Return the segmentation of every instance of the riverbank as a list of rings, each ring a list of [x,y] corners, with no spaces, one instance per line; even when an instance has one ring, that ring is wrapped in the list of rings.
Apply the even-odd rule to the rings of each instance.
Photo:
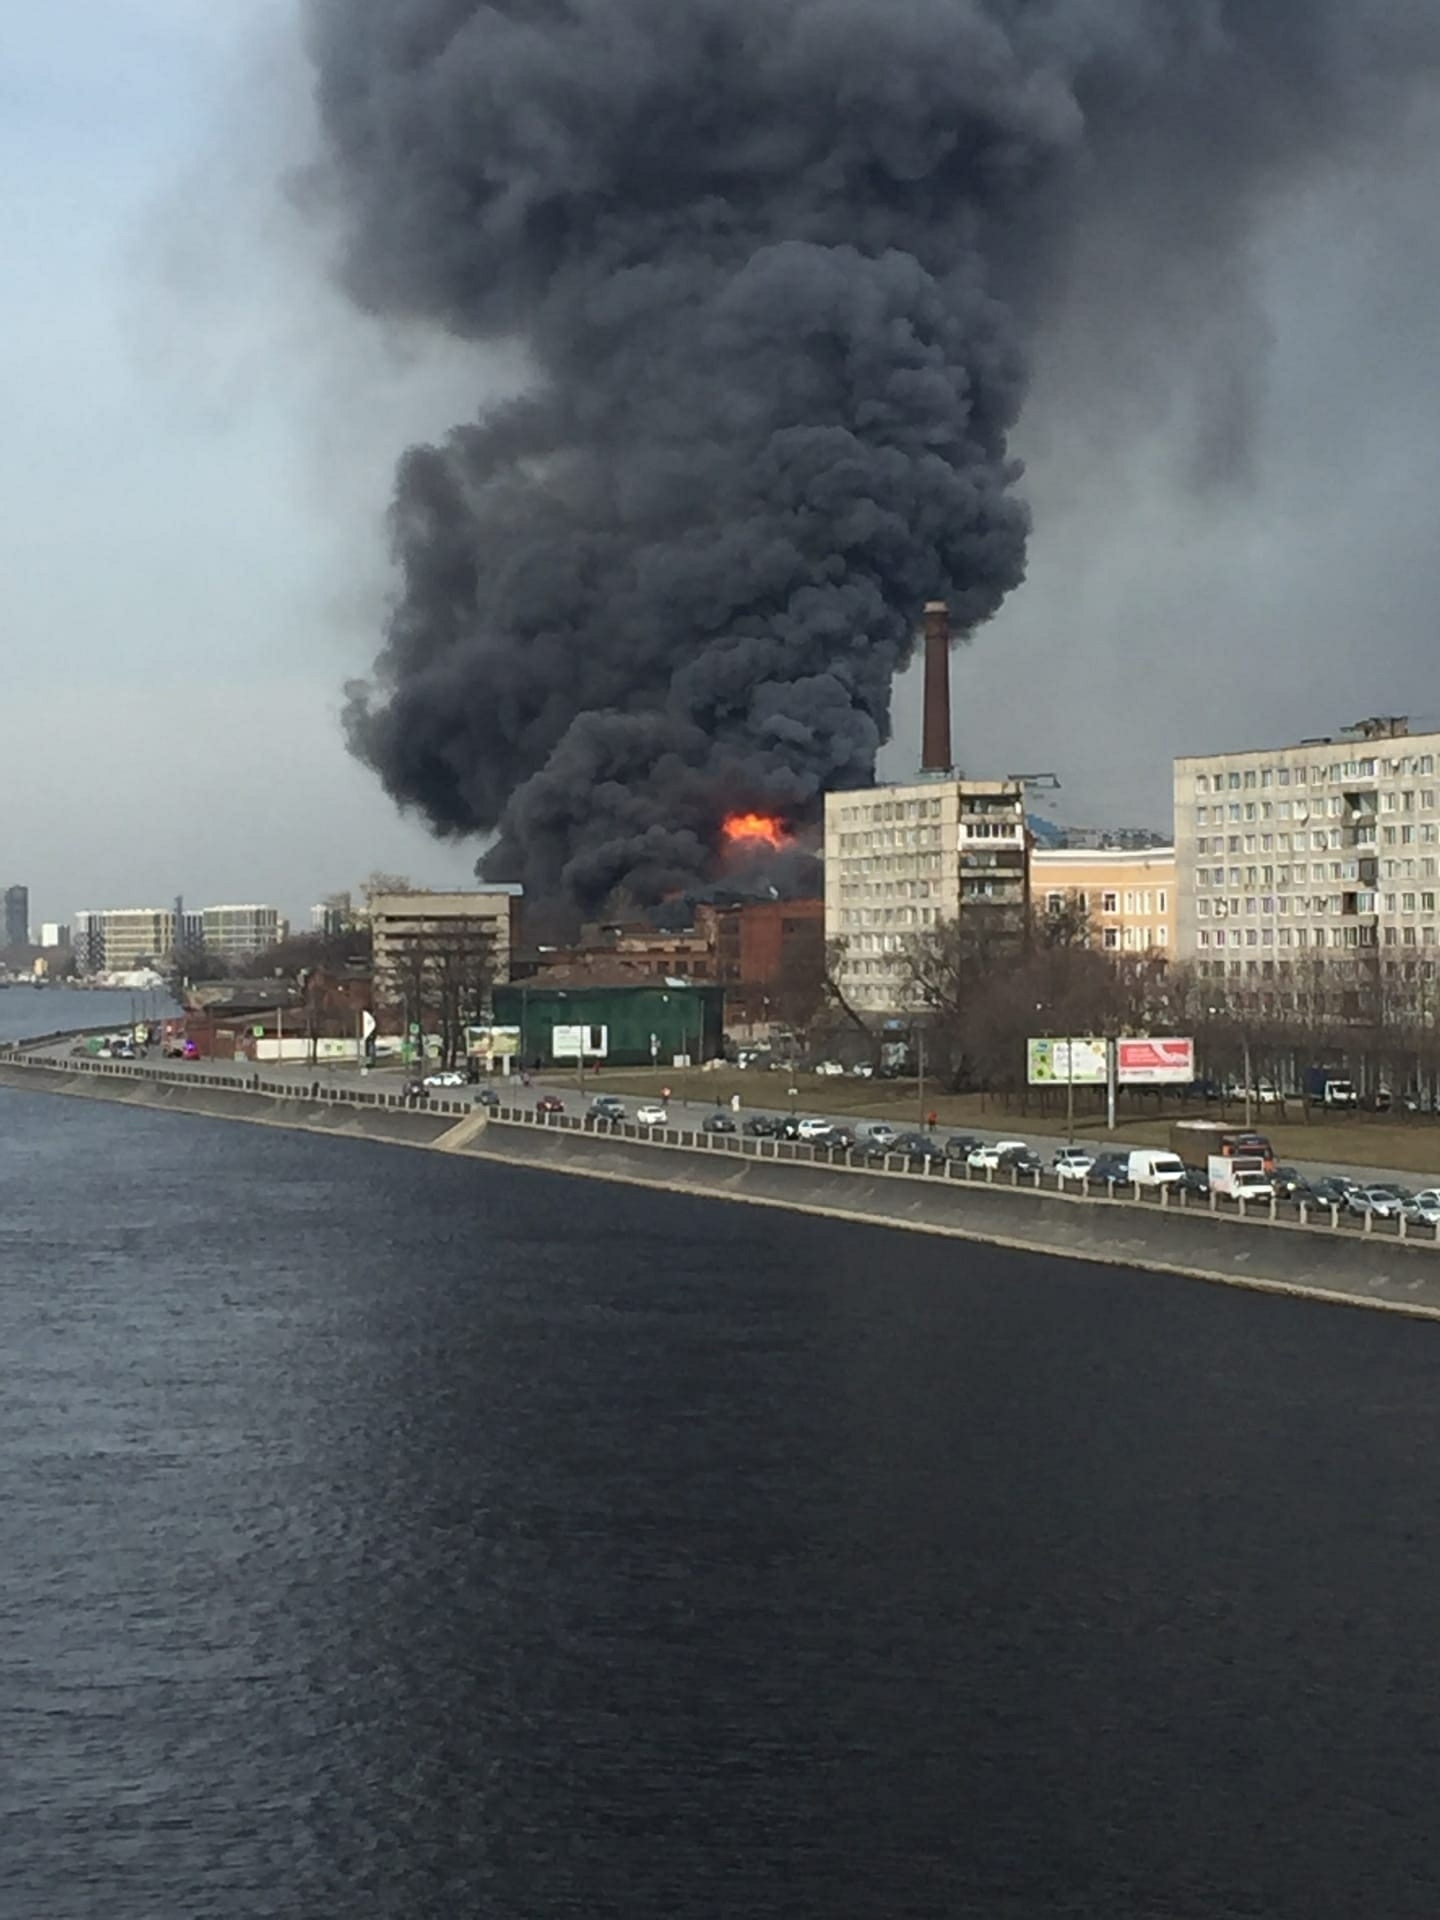
[[[109,1064],[43,1062],[14,1056],[0,1062],[0,1087],[317,1133],[504,1162],[513,1166],[853,1221],[1039,1253],[1440,1319],[1440,1249],[1432,1241],[1398,1241],[1289,1221],[1245,1220],[1219,1213],[965,1181],[949,1175],[838,1164],[791,1149],[691,1134],[644,1140],[544,1123],[515,1112],[494,1119],[461,1098],[415,1104],[394,1093],[135,1070]]]

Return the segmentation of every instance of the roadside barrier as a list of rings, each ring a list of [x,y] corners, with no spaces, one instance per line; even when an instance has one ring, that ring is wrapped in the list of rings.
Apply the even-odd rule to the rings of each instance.
[[[675,1149],[764,1161],[791,1162],[847,1173],[881,1174],[893,1180],[956,1187],[1001,1185],[1072,1204],[1200,1214],[1272,1226],[1281,1232],[1318,1231],[1384,1238],[1440,1249],[1440,1226],[1367,1212],[1357,1215],[1332,1204],[1314,1208],[1306,1204],[1226,1202],[1212,1190],[1205,1199],[1194,1199],[1182,1189],[1131,1189],[1061,1178],[1051,1169],[1022,1176],[1018,1169],[972,1169],[964,1162],[938,1157],[917,1163],[904,1156],[781,1138],[640,1125],[632,1121],[609,1121],[597,1116],[539,1113],[531,1108],[481,1106],[476,1100],[410,1095],[363,1087],[337,1087],[316,1077],[308,1082],[267,1080],[259,1074],[218,1074],[78,1056],[38,1055],[33,1048],[75,1036],[62,1034],[42,1043],[0,1043],[0,1064],[50,1072],[78,1073],[183,1088],[203,1088],[304,1104],[404,1111],[464,1119],[483,1112],[489,1120],[508,1126],[621,1139],[660,1150]]]

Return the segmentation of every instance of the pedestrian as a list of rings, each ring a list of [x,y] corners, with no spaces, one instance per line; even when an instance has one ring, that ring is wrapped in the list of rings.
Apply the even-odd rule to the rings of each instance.
[[[730,1104],[733,1113],[738,1114],[741,1108],[741,1097],[737,1091],[732,1095]]]
[[[938,1125],[938,1116],[935,1110],[932,1109],[928,1114],[927,1119],[927,1127],[932,1130]]]

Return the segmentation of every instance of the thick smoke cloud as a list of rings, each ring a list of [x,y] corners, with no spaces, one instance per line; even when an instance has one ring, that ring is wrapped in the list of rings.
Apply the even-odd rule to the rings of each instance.
[[[653,900],[713,873],[719,820],[732,809],[814,818],[823,791],[868,782],[921,603],[947,597],[961,631],[979,626],[1023,576],[1028,522],[1007,442],[1072,238],[1089,222],[1113,230],[1117,286],[1098,300],[1123,357],[1126,315],[1153,301],[1177,309],[1176,356],[1183,357],[1186,300],[1243,305],[1244,247],[1264,198],[1392,120],[1417,75],[1433,70],[1440,33],[1403,0],[475,0],[310,0],[327,180],[348,230],[347,281],[362,304],[481,340],[523,337],[537,372],[532,392],[404,458],[392,522],[402,586],[372,685],[351,689],[352,747],[441,832],[500,831],[485,870],[590,904],[619,887]],[[1243,438],[1243,404],[1215,437],[1223,461]]]

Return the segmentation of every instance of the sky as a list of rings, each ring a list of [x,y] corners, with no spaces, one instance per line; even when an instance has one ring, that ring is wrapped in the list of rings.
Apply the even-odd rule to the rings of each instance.
[[[34,923],[105,905],[270,900],[302,922],[312,901],[379,868],[434,885],[464,883],[478,848],[434,842],[346,753],[338,726],[345,679],[366,671],[379,643],[389,583],[384,517],[397,455],[514,388],[517,362],[358,315],[330,284],[331,242],[306,213],[298,175],[311,145],[306,76],[288,0],[53,0],[48,9],[10,9],[0,33],[0,325],[5,343],[0,451],[0,883],[28,882]],[[1169,825],[1172,756],[1317,735],[1374,712],[1438,716],[1435,633],[1440,596],[1440,389],[1432,358],[1440,273],[1440,109],[1397,127],[1389,146],[1270,207],[1253,248],[1254,379],[1237,398],[1170,364],[1163,329],[1119,349],[1094,326],[1094,283],[1116,269],[1099,241],[1075,263],[1076,295],[1036,340],[1036,383],[1018,440],[1035,519],[1028,581],[955,662],[957,756],[971,773],[1054,771],[1062,784],[1053,809],[1073,823]],[[914,763],[919,701],[912,675],[897,691],[896,738],[881,771],[900,776]],[[1216,479],[1203,454],[1217,416],[1244,445]]]

